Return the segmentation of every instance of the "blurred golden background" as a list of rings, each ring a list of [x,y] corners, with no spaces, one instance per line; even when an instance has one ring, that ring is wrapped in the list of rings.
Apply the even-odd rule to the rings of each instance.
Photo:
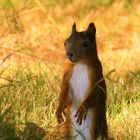
[[[87,0],[53,0],[55,1],[47,0],[22,0],[24,1],[16,0],[2,0],[0,4],[0,54],[1,58],[5,57],[9,54],[13,53],[11,57],[13,61],[24,61],[31,59],[35,57],[49,61],[53,61],[57,60],[62,61],[65,55],[63,45],[64,40],[69,35],[71,31],[71,27],[74,21],[77,23],[78,29],[80,31],[85,30],[90,22],[94,22],[96,26],[97,30],[97,41],[99,53],[102,60],[108,66],[122,71],[130,69],[137,67],[139,62],[140,48],[140,26],[139,22],[140,16],[140,4],[139,0],[97,0],[93,1]]]

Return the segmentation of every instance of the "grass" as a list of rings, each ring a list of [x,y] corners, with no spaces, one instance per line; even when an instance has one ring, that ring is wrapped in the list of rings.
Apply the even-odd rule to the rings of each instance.
[[[1,111],[3,112],[1,115],[1,120],[2,124],[4,122],[9,123],[7,124],[16,128],[17,137],[20,137],[17,135],[22,133],[25,134],[21,137],[28,137],[28,135],[23,133],[25,131],[24,128],[26,124],[29,124],[33,122],[47,130],[53,126],[55,122],[56,123],[54,115],[55,107],[55,103],[57,96],[56,92],[57,93],[59,88],[60,78],[58,75],[59,73],[51,75],[50,76],[50,71],[51,70],[46,67],[45,72],[43,69],[39,69],[38,72],[33,70],[34,69],[26,68],[29,66],[25,66],[20,69],[17,65],[16,68],[9,71],[10,75],[8,75],[8,81],[0,86],[1,94],[1,102],[0,100],[1,106]],[[3,129],[1,129],[2,137],[5,133],[5,130],[3,133]],[[30,138],[30,135],[36,135],[35,131],[34,134],[30,134],[29,136]],[[34,130],[34,125],[33,128]],[[33,130],[28,130],[31,131]]]
[[[50,72],[54,66],[48,69],[47,65],[37,63],[36,65],[29,68],[29,64],[22,66],[16,65],[13,70],[13,66],[9,67],[3,74],[8,80],[1,80],[0,88],[1,94],[0,101],[1,107],[0,105],[1,112],[0,119],[1,125],[0,130],[0,139],[12,139],[8,132],[10,131],[13,139],[38,139],[38,137],[48,137],[49,131],[57,124],[56,119],[54,114],[57,100],[57,95],[59,91],[60,83],[61,67],[54,70],[53,74]],[[110,79],[114,79],[115,74],[108,76],[106,80],[108,88],[108,104],[107,115],[110,135],[116,139],[139,139],[140,123],[140,111],[139,107],[140,103],[140,75],[139,71],[134,73],[130,73],[123,78],[118,78],[117,81],[113,81]]]
[[[107,111],[109,126],[111,132],[112,132],[114,139],[130,139],[128,140],[135,139],[139,139],[140,135],[139,134],[139,121],[140,117],[139,112],[140,98],[140,87],[139,80],[140,76],[139,73],[135,72],[134,74],[130,73],[126,76],[123,78],[119,78],[120,82],[118,81],[112,84],[112,82],[109,82],[108,85],[108,113]]]
[[[140,138],[140,87],[140,69],[139,65],[140,46],[140,35],[139,21],[140,15],[140,4],[138,0],[131,1],[127,0],[123,1],[104,0],[97,0],[93,2],[89,0],[83,0],[82,2],[79,0],[63,0],[55,1],[31,0],[25,1],[13,0],[4,0],[0,2],[0,140],[30,140],[55,139],[50,136],[56,132],[58,135],[55,113],[58,95],[60,88],[60,84],[63,68],[63,64],[65,59],[63,45],[64,40],[69,34],[71,30],[71,26],[75,20],[76,21],[78,30],[84,30],[90,22],[95,22],[97,29],[97,41],[99,56],[103,64],[104,74],[105,75],[110,71],[115,70],[106,77],[108,94],[107,109],[107,117],[110,136],[117,140],[139,140]]]

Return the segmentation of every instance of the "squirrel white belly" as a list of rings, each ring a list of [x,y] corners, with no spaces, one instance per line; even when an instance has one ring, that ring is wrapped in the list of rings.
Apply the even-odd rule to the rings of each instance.
[[[84,64],[76,64],[78,65],[74,66],[72,75],[70,79],[70,87],[73,89],[69,90],[73,92],[70,92],[72,100],[71,116],[73,131],[73,135],[75,140],[81,140],[85,138],[88,140],[91,140],[91,133],[90,133],[92,130],[93,112],[93,110],[89,110],[86,118],[81,125],[78,125],[76,122],[76,120],[75,115],[78,108],[81,104],[83,100],[84,100],[88,93],[89,84],[88,67]]]

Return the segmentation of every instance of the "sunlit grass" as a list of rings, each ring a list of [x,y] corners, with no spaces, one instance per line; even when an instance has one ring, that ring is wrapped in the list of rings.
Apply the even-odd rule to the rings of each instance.
[[[1,79],[0,89],[1,95],[0,100],[1,118],[1,133],[0,137],[8,137],[9,129],[13,131],[11,133],[12,137],[22,138],[32,137],[32,139],[39,137],[43,137],[47,138],[55,134],[55,128],[56,124],[55,112],[58,94],[60,88],[60,84],[61,72],[62,68],[53,65],[50,67],[41,63],[35,63],[34,61],[34,66],[30,67],[27,65],[21,65],[13,64],[16,68],[9,67],[1,77],[5,78],[7,82],[1,82],[5,79]],[[140,137],[139,133],[140,129],[139,125],[140,119],[140,112],[139,108],[140,98],[140,76],[139,72],[128,73],[124,78],[120,77],[114,81],[116,73],[113,73],[106,78],[107,85],[108,89],[107,116],[108,123],[110,136],[116,139],[137,139]],[[53,133],[52,134],[48,133],[49,131]],[[57,135],[59,137],[58,132]]]
[[[0,102],[1,106],[1,112],[7,112],[5,113],[1,113],[1,122],[9,123],[9,125],[14,126],[16,129],[16,133],[22,131],[23,131],[24,128],[26,123],[28,123],[33,122],[42,127],[47,131],[49,129],[54,126],[54,125],[56,121],[54,116],[56,99],[57,97],[57,92],[59,91],[60,77],[60,73],[55,70],[56,73],[50,73],[54,71],[53,69],[53,64],[51,68],[47,67],[42,66],[44,65],[38,65],[38,70],[36,66],[29,68],[29,65],[26,66],[16,65],[14,69],[12,67],[8,69],[9,73],[7,76],[7,74],[3,74],[3,78],[4,76],[6,80],[7,81],[2,84],[0,84],[1,98]],[[2,134],[3,130],[1,130]],[[3,133],[2,136],[4,135]]]

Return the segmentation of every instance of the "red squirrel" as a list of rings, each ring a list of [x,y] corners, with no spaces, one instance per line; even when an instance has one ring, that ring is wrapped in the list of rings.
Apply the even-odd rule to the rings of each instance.
[[[72,27],[72,31],[70,36],[66,39],[64,44],[67,57],[68,58],[65,66],[64,67],[64,71],[62,79],[61,91],[59,97],[59,103],[56,112],[56,116],[59,123],[65,122],[67,135],[65,136],[65,140],[73,139],[76,140],[95,140],[99,139],[103,140],[108,139],[108,133],[106,117],[106,86],[105,81],[103,76],[102,67],[101,63],[98,57],[96,45],[96,29],[94,23],[90,23],[86,31],[78,32],[76,29],[76,24],[74,23]]]

